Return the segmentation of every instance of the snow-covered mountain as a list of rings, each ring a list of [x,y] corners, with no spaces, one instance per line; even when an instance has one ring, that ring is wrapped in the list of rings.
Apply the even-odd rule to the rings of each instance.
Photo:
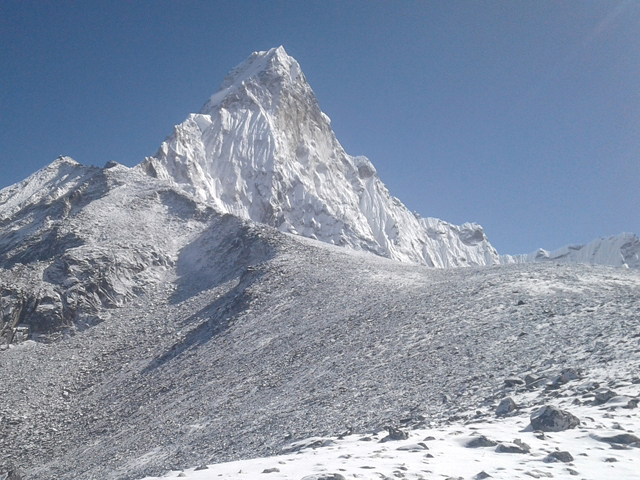
[[[199,113],[190,115],[161,146],[157,153],[143,162],[140,168],[154,177],[174,181],[184,189],[223,212],[270,225],[280,230],[359,250],[370,251],[389,258],[440,267],[497,264],[500,259],[479,225],[468,223],[458,226],[433,218],[420,218],[412,213],[396,198],[391,196],[367,158],[350,156],[345,152],[332,131],[329,117],[320,110],[317,100],[298,64],[281,46],[268,51],[256,52],[227,75],[217,92],[206,103]]]
[[[618,235],[600,238],[594,240],[584,245],[569,245],[553,251],[539,250],[530,254],[512,255],[504,255],[500,257],[502,263],[506,264],[515,263],[548,262],[589,263],[619,267],[640,269],[640,239],[633,233],[623,233]]]
[[[181,124],[155,155],[133,169],[111,162],[102,168],[84,166],[65,156],[0,193],[0,480],[18,470],[26,480],[132,480],[212,463],[279,453],[295,441],[317,435],[354,438],[347,433],[370,433],[386,426],[431,426],[485,420],[488,433],[515,435],[516,423],[491,431],[495,403],[512,392],[523,410],[557,399],[571,406],[601,392],[589,381],[586,387],[559,374],[574,366],[601,372],[589,378],[629,396],[625,405],[637,404],[638,343],[628,332],[637,331],[640,277],[635,236],[584,250],[583,260],[609,262],[616,247],[630,270],[588,265],[522,264],[447,270],[424,267],[497,264],[499,258],[477,225],[454,226],[438,220],[417,218],[389,194],[366,158],[348,156],[341,148],[296,63],[281,48],[256,54],[232,72],[201,112]],[[590,426],[631,429],[638,425],[607,405],[608,412]],[[432,466],[417,462],[394,473],[376,460],[376,472],[419,480]],[[635,467],[633,452],[622,452],[608,470],[621,479]],[[541,453],[557,446],[536,439],[526,467],[536,474]],[[495,478],[518,478],[523,466],[511,460],[509,471],[491,470]],[[364,456],[352,459],[357,477],[367,478]],[[600,449],[599,444],[580,439],[580,449]],[[283,467],[280,478],[299,480],[297,476]],[[442,458],[444,450],[433,448],[433,458]],[[319,472],[318,455],[309,468]],[[582,472],[591,464],[576,462]]]

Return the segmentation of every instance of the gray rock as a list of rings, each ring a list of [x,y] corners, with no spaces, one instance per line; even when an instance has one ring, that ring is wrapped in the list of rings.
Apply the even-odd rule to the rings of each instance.
[[[571,368],[567,369],[566,369],[561,372],[561,376],[563,377],[568,381],[576,380],[582,378],[581,374],[578,370]]]
[[[511,377],[504,380],[505,386],[510,387],[519,386],[517,385],[522,385],[525,383],[522,379],[515,377]]]
[[[22,480],[22,478],[16,470],[12,468],[5,473],[4,474],[0,474],[0,480]]]
[[[596,437],[601,441],[613,444],[618,444],[625,445],[636,444],[640,445],[640,438],[632,434],[624,433],[626,434],[620,434],[608,437]]]
[[[540,430],[544,432],[556,432],[574,428],[580,424],[579,418],[568,412],[549,405],[546,405],[532,413],[530,419],[532,428],[535,430]]]
[[[387,426],[388,435],[379,441],[382,442],[404,440],[408,438],[408,433],[405,431],[395,427]]]
[[[581,377],[577,371],[573,369],[567,369],[562,371],[560,375],[555,378],[552,382],[551,387],[558,387],[567,383],[570,381],[580,379]]]
[[[496,446],[498,442],[488,439],[486,436],[482,435],[468,442],[465,446],[468,448],[491,447]]]
[[[603,404],[607,402],[611,399],[617,396],[617,394],[613,391],[609,389],[601,389],[596,392],[594,400],[594,405],[599,405]]]
[[[549,454],[544,460],[546,462],[558,462],[569,463],[574,460],[573,456],[567,451],[556,451]]]
[[[501,401],[496,409],[496,416],[504,416],[516,410],[518,407],[511,397],[507,397]]]
[[[531,375],[526,375],[525,378],[525,383],[527,388],[532,389],[540,387],[546,384],[548,380],[546,377],[535,377]]]
[[[277,473],[281,471],[278,468],[274,467],[272,468],[268,468],[263,470],[262,474]]]
[[[491,475],[490,475],[484,471],[482,471],[480,472],[474,476],[474,479],[477,480],[482,480],[487,478],[491,478]]]

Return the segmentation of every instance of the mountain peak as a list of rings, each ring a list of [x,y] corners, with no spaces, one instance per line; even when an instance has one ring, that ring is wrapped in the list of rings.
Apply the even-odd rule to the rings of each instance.
[[[264,87],[282,86],[284,84],[292,84],[302,81],[307,84],[296,60],[287,54],[283,46],[263,51],[258,51],[253,53],[243,62],[230,71],[226,76],[215,94],[211,96],[199,113],[208,114],[210,110],[221,104],[225,99],[241,90],[249,83]]]
[[[70,157],[68,156],[60,155],[48,166],[51,167],[56,167],[64,165],[76,166],[80,166],[81,164]]]
[[[157,153],[143,162],[139,168],[153,176],[174,181],[187,191],[221,211],[269,225],[283,231],[400,260],[441,267],[494,264],[500,260],[478,225],[468,224],[459,227],[433,218],[418,218],[397,199],[391,196],[367,158],[347,155],[331,129],[329,117],[323,113],[296,60],[289,56],[282,47],[254,53],[226,76],[217,93],[212,96],[199,113],[190,115],[161,146]]]

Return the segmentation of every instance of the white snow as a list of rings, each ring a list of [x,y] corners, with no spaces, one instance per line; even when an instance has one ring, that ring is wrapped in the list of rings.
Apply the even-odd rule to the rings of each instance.
[[[425,479],[437,478],[474,479],[483,471],[495,479],[503,480],[541,478],[586,478],[602,480],[640,479],[640,458],[637,447],[618,449],[600,439],[604,437],[640,431],[640,419],[635,410],[623,409],[630,398],[621,395],[600,406],[571,404],[574,397],[558,399],[557,404],[580,418],[583,422],[578,428],[559,432],[544,433],[544,438],[539,438],[531,429],[529,418],[536,408],[523,408],[517,415],[504,418],[495,418],[492,409],[481,409],[476,412],[478,419],[411,430],[407,440],[380,442],[386,435],[386,431],[366,435],[362,434],[331,438],[313,438],[293,443],[286,449],[294,453],[210,465],[205,469],[167,472],[163,477],[146,477],[146,480],[155,480],[161,478],[185,478],[189,480],[213,480],[219,478],[234,480],[253,479],[300,480],[309,475],[337,473],[347,479],[354,478],[375,480],[388,478]],[[499,443],[512,444],[516,438],[531,446],[531,454],[498,453],[495,447],[467,448],[466,444],[481,434]],[[555,451],[568,451],[574,459],[569,463],[549,462],[546,455]],[[630,396],[638,394],[638,386],[626,383],[615,389]],[[596,371],[593,378],[605,383],[615,368]],[[516,403],[526,402],[536,396],[532,391],[515,397]]]
[[[615,236],[604,237],[596,239],[585,245],[569,245],[553,251],[541,249],[533,253],[517,255],[501,255],[501,262],[506,264],[513,263],[546,262],[590,263],[628,268],[640,268],[640,239],[633,233],[623,233]]]

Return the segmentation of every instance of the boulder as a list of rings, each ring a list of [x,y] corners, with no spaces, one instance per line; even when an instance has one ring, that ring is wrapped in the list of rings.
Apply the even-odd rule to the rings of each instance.
[[[539,430],[545,432],[556,432],[574,428],[580,424],[579,418],[568,412],[549,405],[546,405],[532,413],[530,419],[533,430]]]
[[[522,379],[515,377],[511,377],[504,380],[505,386],[509,387],[513,387],[517,386],[522,385],[525,383]]]
[[[548,455],[544,460],[546,462],[558,462],[569,463],[574,460],[573,456],[567,451],[554,451]]]
[[[496,416],[504,416],[516,410],[518,407],[511,397],[507,397],[501,401],[496,409]]]
[[[530,452],[530,447],[522,442],[518,443],[501,443],[497,446],[495,451],[498,453],[512,453],[525,454]]]
[[[468,442],[465,446],[468,448],[491,447],[497,445],[497,442],[489,439],[483,435],[481,435],[475,438]]]
[[[380,441],[381,442],[393,441],[404,440],[409,436],[407,432],[398,428],[390,426],[385,427],[389,434]]]
[[[598,437],[597,436],[598,440],[612,444],[617,444],[626,445],[635,444],[640,445],[640,438],[632,434],[624,433],[625,434],[620,434],[608,437]]]
[[[0,473],[0,480],[22,480],[22,478],[19,474],[15,469],[11,468],[5,473]]]

